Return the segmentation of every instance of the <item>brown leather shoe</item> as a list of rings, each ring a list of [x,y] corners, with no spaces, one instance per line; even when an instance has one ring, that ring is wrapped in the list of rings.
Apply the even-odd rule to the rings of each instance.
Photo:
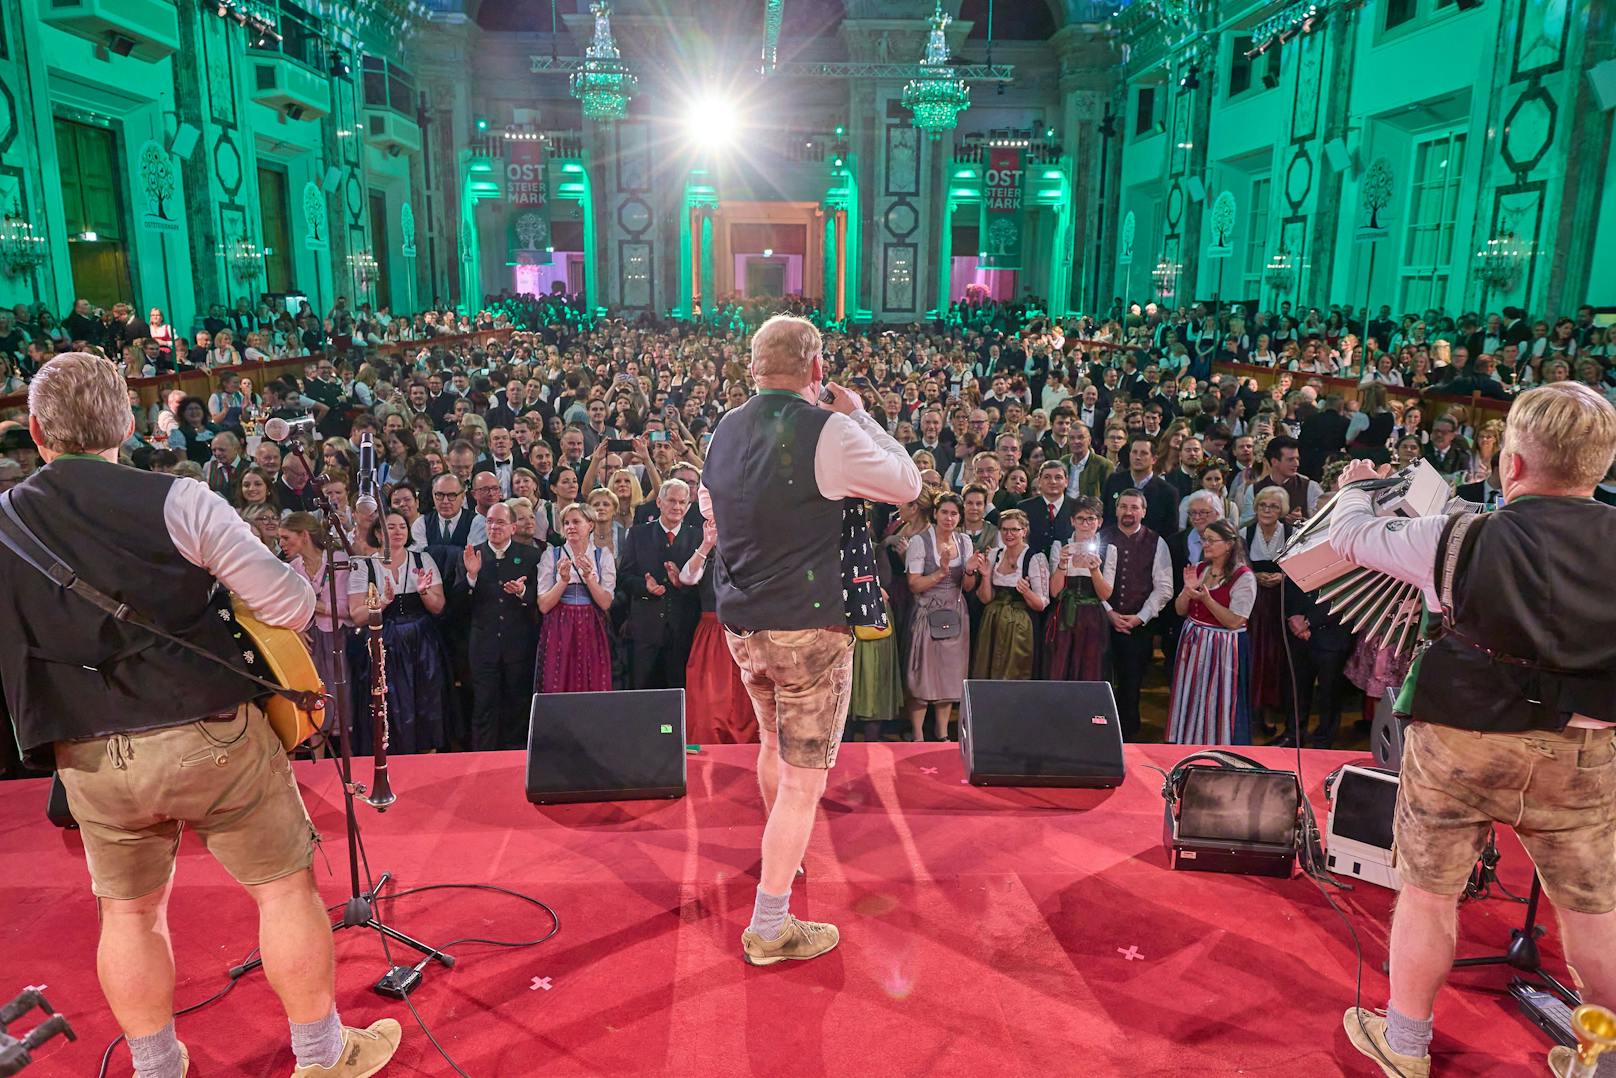
[[[401,1027],[395,1019],[382,1018],[363,1030],[344,1026],[342,1048],[336,1063],[330,1067],[311,1066],[295,1068],[291,1078],[366,1078],[377,1073],[392,1058],[401,1040]]]
[[[805,960],[817,957],[835,948],[839,941],[839,932],[833,924],[801,921],[788,913],[781,934],[774,940],[766,940],[749,928],[742,932],[743,953],[747,962],[756,966],[765,966],[786,960]]]
[[[1354,1048],[1379,1066],[1389,1078],[1429,1078],[1431,1062],[1429,1054],[1419,1057],[1394,1052],[1386,1041],[1387,1017],[1362,1008],[1352,1008],[1345,1012],[1343,1022],[1346,1033]]]

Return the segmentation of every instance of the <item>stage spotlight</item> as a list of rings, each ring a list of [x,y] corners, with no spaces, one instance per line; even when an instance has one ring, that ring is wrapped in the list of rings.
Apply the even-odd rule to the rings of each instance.
[[[732,102],[717,93],[707,93],[693,100],[686,113],[685,124],[688,135],[693,142],[708,148],[716,149],[729,145],[735,138],[739,124],[739,116]]]

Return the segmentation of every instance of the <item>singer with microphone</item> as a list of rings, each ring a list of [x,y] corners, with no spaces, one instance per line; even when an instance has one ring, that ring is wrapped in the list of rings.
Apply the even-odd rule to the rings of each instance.
[[[379,1072],[400,1043],[399,1023],[384,1018],[365,1030],[343,1028],[334,1003],[334,963],[330,927],[311,872],[315,835],[280,742],[253,701],[260,687],[213,662],[110,615],[36,570],[52,558],[85,574],[83,580],[167,632],[239,669],[243,654],[211,604],[215,587],[222,583],[268,625],[302,629],[316,609],[311,585],[271,554],[228,505],[200,483],[118,465],[118,450],[133,428],[125,380],[107,359],[68,352],[41,367],[29,386],[29,427],[46,465],[5,495],[0,517],[0,677],[19,746],[30,764],[58,770],[82,839],[100,924],[98,975],[141,1078],[183,1078],[190,1061],[173,1027],[175,971],[167,915],[181,829],[188,824],[205,837],[207,849],[248,892],[258,907],[263,963],[288,1019],[299,1078],[354,1078]]]

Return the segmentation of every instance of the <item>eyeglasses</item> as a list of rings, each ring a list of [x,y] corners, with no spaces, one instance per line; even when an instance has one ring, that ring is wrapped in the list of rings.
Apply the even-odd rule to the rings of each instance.
[[[455,492],[433,492],[433,498],[437,500],[453,500],[463,496],[463,492],[457,491]]]

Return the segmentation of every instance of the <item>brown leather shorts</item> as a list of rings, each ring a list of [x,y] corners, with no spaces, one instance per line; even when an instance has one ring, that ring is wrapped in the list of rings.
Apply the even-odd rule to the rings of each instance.
[[[246,704],[231,718],[198,721],[147,732],[56,743],[55,758],[72,813],[80,828],[95,895],[120,900],[137,899],[165,885],[172,876],[182,827],[193,826],[210,853],[243,885],[264,884],[310,867],[317,836],[301,798],[288,757],[261,710]]]
[[[1397,866],[1405,882],[1438,895],[1459,895],[1483,849],[1489,827],[1495,823],[1512,826],[1535,864],[1546,892],[1557,907],[1596,915],[1616,909],[1616,731],[1568,728],[1564,733],[1532,732],[1524,734],[1479,733],[1417,721],[1407,728],[1394,826]]]
[[[852,683],[853,635],[846,629],[819,628],[800,630],[767,630],[741,634],[726,629],[725,638],[739,668],[762,730],[778,735],[780,759],[797,767],[824,769],[834,766],[846,719]]]

